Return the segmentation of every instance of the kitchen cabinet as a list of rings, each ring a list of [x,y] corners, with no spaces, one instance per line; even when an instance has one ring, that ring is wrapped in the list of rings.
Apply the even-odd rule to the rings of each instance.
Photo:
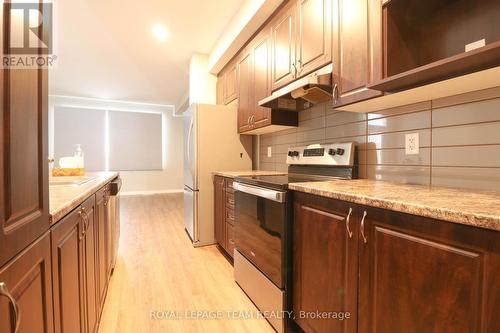
[[[92,333],[97,332],[98,325],[99,311],[97,301],[97,282],[98,274],[97,267],[98,259],[96,255],[96,239],[97,241],[96,225],[95,196],[93,195],[81,205],[81,214],[84,225],[83,240],[84,253],[85,257],[84,262],[85,286],[85,303],[87,332]]]
[[[296,316],[295,322],[306,332],[356,332],[357,294],[357,277],[358,267],[357,263],[358,227],[356,223],[355,206],[345,202],[328,200],[323,198],[304,195],[298,193],[294,202],[293,259],[293,308],[295,315],[304,311],[309,313],[322,312],[337,312],[342,311],[350,313],[350,318],[342,321],[334,318],[326,319],[311,318]]]
[[[48,232],[41,237],[5,265],[0,270],[0,332],[15,332],[16,323],[20,324],[17,332],[22,333],[40,332],[47,333],[54,332],[53,312],[50,235]],[[18,311],[16,317],[16,306]]]
[[[294,319],[304,331],[317,333],[334,331],[385,332],[399,331],[414,332],[498,332],[500,325],[494,316],[500,312],[500,300],[490,295],[497,295],[500,291],[496,278],[500,272],[500,236],[498,232],[381,209],[295,192],[294,209],[295,213],[294,224],[293,305],[294,311],[309,311],[350,312],[350,319],[342,320],[298,318]],[[352,212],[348,221],[347,216],[352,207]]]
[[[214,176],[214,229],[216,241],[222,250],[232,259],[234,250],[234,190],[232,187],[232,179],[220,176]]]
[[[219,105],[223,105],[225,104],[224,95],[224,77],[225,76],[222,75],[218,76],[216,84],[216,104]]]
[[[333,82],[334,86],[333,107],[338,107],[383,95],[382,92],[366,88],[370,83],[382,79],[382,47],[381,24],[381,0],[333,0]]]
[[[0,138],[0,197],[1,203],[0,208],[0,267],[46,232],[49,228],[48,205],[48,133],[47,111],[48,101],[48,92],[47,69],[10,69],[4,68],[0,73],[0,102],[2,106],[0,120],[1,133]],[[5,24],[3,34],[6,39],[3,43],[9,43],[10,27]],[[4,10],[4,18],[11,13],[6,6]]]
[[[297,60],[297,76],[299,77],[307,74],[331,62],[332,58],[332,10],[331,6],[332,0],[298,0],[297,5],[297,52],[296,56]]]
[[[85,312],[85,269],[83,235],[85,228],[85,223],[82,217],[82,210],[79,208],[74,210],[60,221],[57,224],[51,231],[52,255],[52,275],[54,288],[53,293],[54,297],[54,320],[55,332],[65,332],[86,333]]]
[[[253,113],[254,105],[253,92],[252,67],[252,56],[250,52],[246,52],[237,63],[239,81],[238,88],[238,132],[243,133],[251,129],[251,120]]]
[[[382,91],[395,92],[412,88],[495,67],[500,66],[500,32],[495,23],[500,20],[500,3],[496,0],[475,1],[461,0],[454,1],[442,0],[427,2],[416,0],[393,0],[384,2],[378,6],[382,8],[383,54],[384,71],[382,78],[372,83],[371,87]]]
[[[96,216],[95,226],[96,242],[96,258],[97,280],[97,297],[98,313],[100,314],[104,305],[105,298],[108,285],[108,281],[110,273],[110,262],[109,253],[111,247],[109,243],[110,235],[109,237],[110,230],[107,206],[107,196],[106,194],[108,186],[105,186],[96,192]]]
[[[296,35],[296,1],[292,1],[284,7],[273,20],[271,24],[272,48],[272,74],[271,85],[273,91],[289,83],[295,79],[296,75],[296,61],[295,57]]]
[[[253,59],[252,77],[253,95],[252,104],[253,108],[250,115],[253,116],[252,121],[253,128],[260,128],[271,124],[271,110],[268,108],[259,106],[258,102],[271,94],[271,63],[270,59],[271,55],[271,39],[269,29],[265,29],[256,37],[255,37],[251,46],[251,51]]]
[[[231,62],[228,67],[226,72],[224,75],[224,102],[226,105],[230,103],[238,97],[238,73],[236,63]]]

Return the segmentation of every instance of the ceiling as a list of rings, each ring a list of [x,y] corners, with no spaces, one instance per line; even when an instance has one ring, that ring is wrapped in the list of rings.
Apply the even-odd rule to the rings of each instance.
[[[143,1],[121,0],[65,0],[57,1],[54,16],[56,20],[54,29],[55,43],[54,53],[58,56],[57,66],[49,71],[49,92],[53,95],[63,95],[165,104],[176,104],[188,90],[189,66],[189,59],[194,52],[208,54],[232,18],[245,0],[151,0]],[[171,36],[163,43],[153,37],[151,30],[154,23],[163,23],[167,28]]]

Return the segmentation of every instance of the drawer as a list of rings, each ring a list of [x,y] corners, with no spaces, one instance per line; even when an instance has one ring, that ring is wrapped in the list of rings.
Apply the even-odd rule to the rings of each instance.
[[[231,209],[226,207],[225,212],[225,221],[228,223],[232,225],[234,225],[235,220],[234,215],[234,209]]]
[[[234,209],[234,202],[235,204],[234,197],[234,193],[231,193],[227,192],[225,196],[226,207],[232,209]]]
[[[233,257],[233,254],[235,246],[234,232],[234,228],[232,225],[228,224],[226,224],[226,250],[231,257]]]

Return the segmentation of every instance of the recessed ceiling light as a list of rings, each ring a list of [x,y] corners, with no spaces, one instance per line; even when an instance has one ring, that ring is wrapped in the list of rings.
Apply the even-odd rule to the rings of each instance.
[[[168,37],[169,34],[167,29],[163,24],[157,23],[155,24],[154,24],[152,28],[152,32],[155,38],[160,41],[165,41]]]

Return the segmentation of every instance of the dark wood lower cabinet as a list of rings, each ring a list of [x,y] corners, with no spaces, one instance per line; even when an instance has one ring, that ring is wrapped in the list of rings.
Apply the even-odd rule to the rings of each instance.
[[[360,314],[360,327],[362,332],[389,332],[393,331],[416,332],[500,332],[500,286],[498,278],[500,274],[500,234],[497,232],[373,208],[364,208],[367,213],[364,225],[366,241],[360,241]]]
[[[302,193],[295,193],[294,214],[294,247],[293,306],[296,323],[306,332],[435,332],[499,332],[500,294],[500,236],[499,232],[375,208],[356,205],[341,201],[323,198]],[[350,318],[342,320],[300,318],[300,311],[313,312],[350,312]],[[349,208],[353,208],[348,230],[346,218]]]
[[[52,272],[54,287],[54,316],[55,332],[86,333],[85,312],[85,293],[84,252],[83,235],[84,225],[81,215],[81,209],[76,209],[60,221],[52,230]]]
[[[215,240],[222,250],[231,258],[233,258],[234,246],[235,243],[234,238],[234,191],[232,185],[233,180],[230,178],[219,176],[214,176],[214,224]]]
[[[357,312],[357,253],[358,227],[356,226],[355,205],[339,201],[335,201],[303,194],[297,192],[294,203],[293,258],[293,308],[296,323],[306,332],[356,332],[357,328],[356,316]],[[326,319],[313,316],[317,311],[327,313],[349,313],[350,319],[340,320],[334,318]]]
[[[24,250],[0,269],[0,283],[3,283],[0,293],[0,333],[7,333],[14,332],[16,325],[16,317],[14,306],[6,295],[8,292],[18,306],[19,315],[19,333],[31,333],[35,332],[46,333],[54,332],[53,319],[51,259],[50,235],[48,232]]]
[[[87,332],[92,333],[97,332],[99,312],[97,301],[97,267],[98,259],[96,251],[96,245],[97,235],[95,226],[96,222],[95,213],[95,196],[92,196],[82,204],[82,214],[84,214],[84,224],[85,230],[83,238],[85,261],[84,271],[85,275],[86,316]]]
[[[109,274],[109,255],[108,255],[110,247],[109,242],[109,231],[106,195],[106,187],[104,187],[96,193],[96,224],[95,226],[97,239],[96,240],[96,254],[97,262],[96,260],[97,277],[97,295],[98,313],[101,313],[103,307],[107,289]]]

